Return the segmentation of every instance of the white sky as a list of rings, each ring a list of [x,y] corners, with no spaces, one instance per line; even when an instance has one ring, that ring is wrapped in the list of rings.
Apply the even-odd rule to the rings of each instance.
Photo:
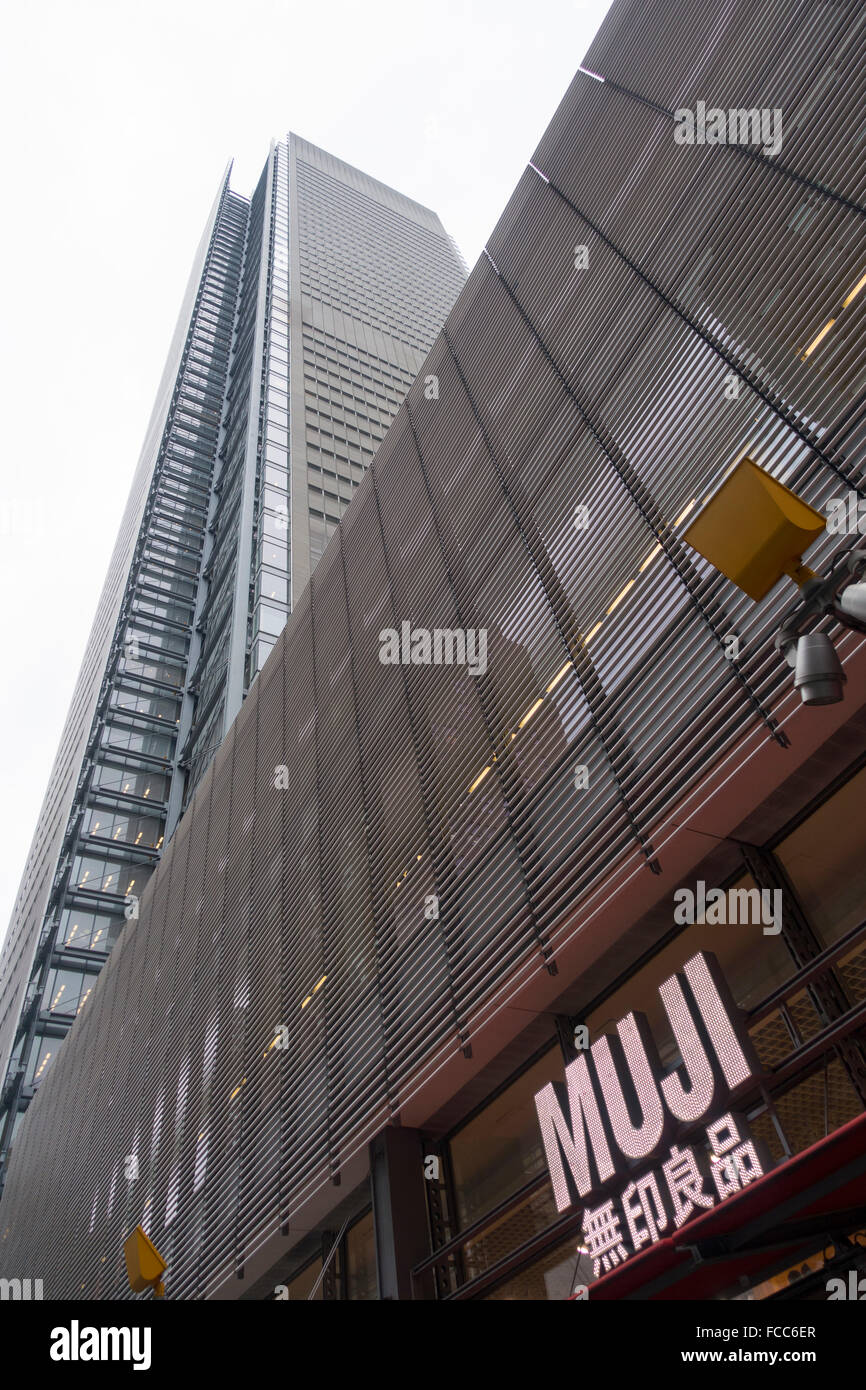
[[[0,649],[6,658],[0,688],[5,784],[0,815],[0,938],[6,928],[195,250],[225,165],[234,156],[233,187],[249,196],[267,156],[269,140],[291,130],[435,210],[472,267],[605,14],[609,0],[495,1],[317,0],[145,0],[31,0],[14,6],[6,1],[0,69],[5,214],[0,232],[0,263],[5,271],[0,335],[3,444],[0,496]]]

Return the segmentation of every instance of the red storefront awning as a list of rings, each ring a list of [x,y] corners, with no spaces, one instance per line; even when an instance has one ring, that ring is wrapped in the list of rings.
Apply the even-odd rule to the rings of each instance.
[[[778,1260],[785,1246],[803,1242],[802,1226],[812,1218],[853,1212],[860,1208],[866,1224],[866,1112],[802,1152],[786,1160],[735,1195],[686,1223],[680,1230],[633,1256],[627,1263],[603,1276],[589,1287],[589,1299],[708,1299],[744,1275],[753,1276]]]

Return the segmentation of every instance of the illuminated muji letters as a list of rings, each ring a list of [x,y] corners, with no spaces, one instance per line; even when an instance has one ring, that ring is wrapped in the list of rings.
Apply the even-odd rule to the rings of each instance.
[[[700,952],[661,985],[658,992],[682,1061],[665,1075],[645,1015],[631,1012],[618,1022],[614,1035],[601,1037],[565,1069],[565,1084],[549,1083],[534,1097],[556,1204],[560,1213],[621,1177],[619,1203],[613,1197],[584,1207],[583,1231],[597,1277],[684,1224],[691,1216],[740,1190],[768,1170],[769,1158],[755,1147],[740,1116],[720,1114],[730,1098],[760,1067],[714,956]],[[672,1143],[681,1125],[707,1124],[705,1142],[697,1148]],[[638,1168],[662,1159],[660,1168]]]

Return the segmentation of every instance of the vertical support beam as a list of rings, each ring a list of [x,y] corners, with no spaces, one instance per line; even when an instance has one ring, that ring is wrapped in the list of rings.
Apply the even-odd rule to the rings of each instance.
[[[424,1144],[425,1181],[431,1249],[438,1250],[457,1234],[455,1219],[456,1203],[447,1142],[440,1140],[428,1141]],[[413,1297],[434,1297],[438,1300],[443,1300],[466,1280],[462,1249],[457,1249],[433,1267],[432,1286],[429,1282],[429,1274],[423,1274],[413,1282]],[[426,1171],[426,1161],[429,1156],[439,1160],[440,1170],[438,1179],[430,1178]]]
[[[288,161],[289,317],[289,506],[290,511],[288,588],[289,612],[293,610],[311,575],[311,562],[309,528],[309,501],[307,459],[303,331],[304,331],[300,251],[301,232],[298,181],[298,137],[290,132],[287,139]]]
[[[370,1144],[370,1168],[379,1291],[381,1300],[411,1300],[413,1296],[411,1269],[429,1253],[429,1243],[421,1134],[417,1130],[388,1126]],[[425,1283],[415,1296],[433,1298],[432,1286]]]
[[[249,410],[238,531],[238,541],[223,726],[223,737],[240,710],[244,697],[248,618],[250,609],[249,595],[253,549],[253,524],[255,513],[255,490],[259,451],[259,419],[262,399],[265,345],[265,326],[270,268],[269,243],[274,181],[274,141],[271,142],[268,160],[263,216],[258,294],[250,374]]]

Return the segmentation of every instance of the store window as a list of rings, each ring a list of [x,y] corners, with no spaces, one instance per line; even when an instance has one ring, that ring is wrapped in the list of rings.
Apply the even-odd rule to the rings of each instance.
[[[752,1277],[751,1286],[745,1290],[742,1285],[749,1276],[742,1276],[736,1285],[730,1286],[718,1296],[735,1301],[761,1301],[791,1291],[791,1297],[799,1301],[807,1300],[828,1301],[830,1278],[844,1276],[850,1265],[851,1252],[854,1247],[866,1255],[866,1229],[861,1227],[846,1233],[845,1243],[837,1245],[827,1236],[815,1243],[813,1251],[806,1253],[800,1252],[792,1264],[789,1256],[780,1259],[778,1272],[768,1277],[764,1272]],[[866,1257],[853,1265],[859,1275],[866,1267]],[[816,1282],[814,1275],[823,1274]]]
[[[555,1045],[451,1138],[450,1157],[458,1229],[482,1226],[460,1249],[458,1283],[467,1284],[487,1273],[495,1276],[506,1260],[558,1220],[549,1184],[541,1181],[516,1201],[515,1194],[547,1171],[532,1098],[550,1080],[562,1082],[564,1065],[559,1047]],[[738,1007],[749,1014],[796,975],[798,968],[781,931],[785,898],[764,897],[748,872],[726,888],[724,900],[701,912],[700,901],[715,885],[691,883],[695,919],[584,1018],[593,1042],[631,1011],[645,1013],[665,1070],[682,1062],[657,990],[698,951],[714,954]],[[860,863],[858,816],[866,786],[866,772],[857,775],[783,842],[777,853],[826,945],[866,918],[866,870]],[[863,1111],[848,1062],[830,1050],[820,1061],[809,1060],[787,1085],[772,1089],[775,1118],[757,1102],[749,1122],[753,1136],[767,1145],[775,1162],[802,1151]],[[591,1284],[594,1277],[578,1232],[479,1294],[485,1300],[568,1299],[576,1284]],[[824,1025],[814,987],[801,987],[786,995],[780,1004],[754,1018],[748,1028],[760,1059],[769,1073],[820,1032]],[[845,973],[854,949],[835,966],[853,1001],[859,999]],[[671,927],[677,927],[676,901],[671,894]]]
[[[551,1226],[558,1217],[549,1180],[543,1187],[507,1210],[505,1214],[490,1221],[479,1235],[464,1244],[462,1253],[463,1279],[468,1282],[486,1273]],[[568,1245],[572,1266],[576,1261],[577,1237]],[[534,1118],[535,1108],[533,1104],[531,1112]],[[538,1297],[547,1297],[543,1292]]]
[[[561,1049],[555,1043],[547,1052],[460,1130],[450,1142],[450,1156],[459,1228],[465,1229],[513,1194],[528,1181],[547,1169],[533,1097],[548,1081],[561,1080],[564,1065]]]
[[[287,1284],[289,1300],[299,1300],[322,1301],[323,1297],[321,1281],[316,1285],[320,1278],[322,1267],[322,1258],[317,1258],[292,1279]],[[317,1289],[313,1294],[313,1288]]]
[[[486,1295],[483,1301],[562,1301],[569,1298],[579,1284],[587,1286],[593,1281],[592,1261],[575,1238],[570,1238]]]
[[[863,807],[866,796],[866,772],[866,768],[855,775],[777,846],[775,852],[798,894],[823,945],[827,947],[866,919],[866,856],[863,852]]]
[[[603,1032],[613,1032],[616,1024],[629,1010],[646,1014],[662,1065],[668,1070],[681,1061],[657,988],[699,950],[714,953],[737,1005],[748,1013],[796,974],[797,967],[779,934],[764,934],[763,925],[712,924],[705,921],[690,925],[585,1019],[592,1042]],[[827,1054],[822,1065],[774,1098],[774,1107],[791,1152],[798,1153],[859,1113],[863,1108],[844,1063]],[[823,1025],[810,991],[804,987],[785,999],[783,1005],[749,1025],[749,1033],[760,1062],[771,1072],[818,1033]],[[749,1122],[753,1136],[766,1144],[775,1162],[783,1157],[785,1152],[772,1117],[765,1112]],[[729,905],[736,890],[755,888],[750,875],[744,875],[727,891]]]
[[[378,1299],[378,1287],[373,1216],[371,1211],[352,1226],[347,1233],[345,1240],[346,1264],[346,1295],[349,1300],[368,1301]]]
[[[680,1058],[658,990],[663,981],[682,969],[684,962],[700,951],[708,951],[716,956],[737,1005],[744,1010],[753,1009],[775,989],[793,975],[796,967],[780,933],[774,933],[775,923],[769,922],[770,932],[765,934],[764,922],[732,922],[730,918],[743,916],[741,890],[752,891],[757,887],[750,874],[745,874],[727,889],[727,909],[717,914],[728,919],[725,924],[698,921],[688,926],[585,1019],[592,1042],[602,1033],[614,1031],[616,1023],[630,1011],[646,1014],[663,1066],[676,1066]],[[674,926],[674,905],[672,899],[671,919]],[[697,894],[697,885],[687,885]]]

